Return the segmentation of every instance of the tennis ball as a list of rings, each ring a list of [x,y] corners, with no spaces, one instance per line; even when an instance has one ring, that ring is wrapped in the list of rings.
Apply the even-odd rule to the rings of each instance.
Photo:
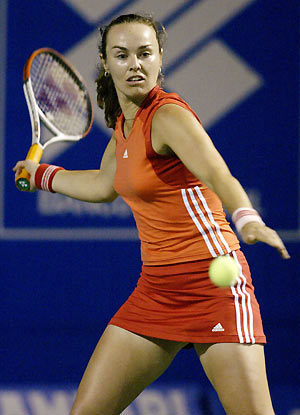
[[[212,260],[209,267],[209,276],[212,283],[219,287],[228,287],[232,284],[236,282],[237,277],[239,273],[239,269],[237,264],[235,260],[231,257],[227,256],[220,256]]]

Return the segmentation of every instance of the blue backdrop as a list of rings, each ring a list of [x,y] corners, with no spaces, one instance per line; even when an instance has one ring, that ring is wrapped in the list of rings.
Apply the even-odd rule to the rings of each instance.
[[[28,113],[22,89],[22,68],[27,57],[36,48],[50,46],[64,54],[75,64],[86,79],[95,103],[94,81],[97,71],[97,25],[108,21],[117,14],[137,11],[150,12],[164,23],[169,34],[164,67],[166,78],[165,89],[179,92],[197,112],[234,175],[241,181],[266,223],[280,231],[292,257],[289,261],[283,261],[275,251],[261,244],[243,247],[251,268],[268,340],[266,355],[271,389],[278,413],[287,414],[300,405],[300,359],[297,351],[300,334],[299,275],[300,208],[299,201],[299,2],[291,0],[208,0],[139,1],[83,2],[76,0],[53,0],[49,2],[1,0],[0,9],[1,62],[0,67],[0,138],[2,145],[0,182],[0,234],[1,252],[0,351],[1,366],[0,383],[4,386],[35,384],[58,384],[77,385],[89,357],[108,320],[135,287],[141,265],[138,240],[130,211],[120,199],[110,205],[91,205],[48,193],[23,194],[15,189],[12,170],[14,163],[25,156],[31,140],[31,131]],[[43,159],[71,169],[97,168],[111,132],[105,127],[102,114],[96,108],[95,122],[89,137],[74,145],[50,149]],[[162,378],[161,382],[198,382],[203,390],[210,388],[192,351],[182,351]]]

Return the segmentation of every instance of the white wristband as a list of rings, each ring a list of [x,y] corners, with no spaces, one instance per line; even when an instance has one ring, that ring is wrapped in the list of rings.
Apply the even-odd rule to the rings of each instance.
[[[241,230],[247,223],[252,222],[257,222],[261,224],[266,225],[265,224],[259,214],[255,209],[249,208],[238,208],[233,212],[232,216],[232,220],[239,234]]]

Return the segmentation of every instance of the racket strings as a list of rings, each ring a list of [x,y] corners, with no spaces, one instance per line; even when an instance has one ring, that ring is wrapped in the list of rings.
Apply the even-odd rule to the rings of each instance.
[[[33,89],[36,100],[40,108],[50,122],[59,130],[67,135],[82,135],[89,127],[91,120],[91,106],[88,94],[82,83],[72,71],[69,67],[49,53],[43,53],[36,56],[32,63],[30,74]]]

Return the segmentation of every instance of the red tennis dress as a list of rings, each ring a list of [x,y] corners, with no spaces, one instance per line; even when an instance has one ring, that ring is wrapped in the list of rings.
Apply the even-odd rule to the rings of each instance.
[[[124,119],[123,113],[118,119],[115,127],[117,167],[114,181],[114,188],[130,207],[133,213],[141,241],[142,271],[135,290],[109,323],[139,334],[165,339],[189,343],[209,343],[220,342],[265,343],[259,307],[255,296],[249,269],[246,259],[239,249],[239,243],[227,220],[219,197],[192,174],[176,156],[162,156],[155,153],[151,143],[151,123],[156,110],[164,104],[176,104],[191,112],[200,121],[189,105],[176,94],[166,92],[156,86],[150,93],[138,110],[129,137],[125,138],[123,130]],[[208,275],[208,268],[212,259],[221,255],[232,255],[239,264],[240,272],[237,285],[223,289],[215,287],[210,281]]]

